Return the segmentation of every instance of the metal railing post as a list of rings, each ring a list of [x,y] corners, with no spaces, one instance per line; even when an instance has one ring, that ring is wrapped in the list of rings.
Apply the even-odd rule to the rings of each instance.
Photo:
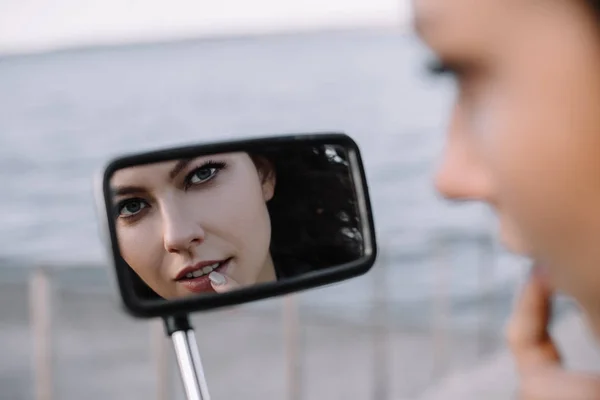
[[[448,342],[450,339],[450,329],[451,314],[450,293],[448,289],[449,280],[448,271],[451,269],[448,261],[448,233],[443,233],[434,237],[436,259],[434,275],[435,273],[434,299],[433,304],[432,333],[434,353],[433,358],[433,378],[439,378],[446,372],[445,370],[448,366]]]
[[[150,322],[151,346],[154,360],[156,379],[156,400],[168,400],[172,399],[171,390],[171,377],[169,344],[165,334],[163,323],[162,319],[155,319]]]
[[[374,269],[372,276],[371,318],[373,361],[372,367],[373,375],[373,400],[387,400],[389,397],[390,349],[389,330],[389,317],[388,313],[389,301],[389,296],[387,279],[387,268],[389,267],[388,246],[380,246],[381,249],[377,264]]]
[[[30,278],[29,285],[30,319],[33,343],[34,394],[35,400],[53,400],[52,351],[52,288],[48,271],[42,267],[38,267],[33,272]]]
[[[299,318],[298,302],[297,295],[292,294],[283,297],[283,309],[284,339],[286,352],[286,376],[288,392],[287,396],[288,400],[300,400],[302,397],[302,370],[301,357],[302,353],[301,344],[301,336]]]
[[[480,256],[478,264],[478,280],[479,292],[481,297],[478,329],[477,348],[477,357],[481,359],[490,349],[490,340],[487,327],[491,325],[496,316],[494,310],[494,301],[490,288],[490,283],[493,281],[495,272],[494,263],[494,252],[493,243],[490,237],[484,234],[480,238],[479,242],[480,248]]]

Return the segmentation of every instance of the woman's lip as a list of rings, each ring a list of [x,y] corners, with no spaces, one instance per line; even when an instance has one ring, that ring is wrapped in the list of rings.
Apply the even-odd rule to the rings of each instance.
[[[208,274],[202,276],[195,278],[178,281],[184,288],[190,292],[195,293],[215,292],[211,284],[209,279]],[[213,271],[224,273],[228,266],[231,259],[228,259]]]
[[[210,266],[216,264],[225,263],[229,261],[229,259],[224,259],[222,260],[212,260],[200,262],[192,266],[188,266],[178,273],[178,274],[175,278],[176,282],[177,281],[184,279],[187,274],[190,273],[194,272],[203,268],[207,266]]]

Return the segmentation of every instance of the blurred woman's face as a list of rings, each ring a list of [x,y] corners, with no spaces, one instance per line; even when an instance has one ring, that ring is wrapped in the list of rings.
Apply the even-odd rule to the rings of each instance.
[[[241,285],[252,284],[275,272],[265,270],[273,267],[269,251],[271,232],[270,219],[266,204],[274,194],[275,174],[258,171],[249,155],[245,153],[224,154],[138,166],[117,171],[110,181],[116,195],[116,227],[122,257],[141,278],[163,298],[173,298],[214,291],[207,276],[214,270],[229,277]]]
[[[448,198],[462,200],[480,200],[488,203],[498,212],[502,240],[511,250],[530,257],[545,267],[554,285],[577,298],[587,310],[600,317],[600,31],[596,16],[587,9],[583,1],[564,0],[414,0],[416,27],[420,36],[456,78],[459,90],[449,125],[445,151],[436,181],[437,189]]]

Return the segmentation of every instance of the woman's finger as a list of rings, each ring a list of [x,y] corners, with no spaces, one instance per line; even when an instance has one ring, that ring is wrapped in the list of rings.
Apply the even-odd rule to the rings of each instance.
[[[209,274],[209,278],[212,286],[214,290],[218,293],[222,293],[230,291],[241,286],[238,283],[230,277],[225,275],[214,271]]]
[[[551,298],[552,292],[539,268],[535,267],[517,302],[508,325],[507,334],[508,343],[516,359],[518,369],[522,371],[536,367],[543,367],[556,366],[560,364],[560,355],[548,332],[548,326],[551,315]]]
[[[540,268],[534,268],[516,304],[508,326],[507,335],[508,341],[517,363],[517,367],[520,373],[519,380],[519,400],[600,400],[600,378],[589,374],[574,373],[566,371],[561,367],[559,352],[548,331],[551,314],[551,301],[552,291]]]

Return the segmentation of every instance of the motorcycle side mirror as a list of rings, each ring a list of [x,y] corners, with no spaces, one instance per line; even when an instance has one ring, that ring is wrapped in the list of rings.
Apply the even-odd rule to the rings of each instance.
[[[337,133],[284,136],[208,143],[121,156],[111,160],[101,173],[96,190],[98,207],[112,262],[112,270],[124,309],[132,316],[140,318],[165,317],[245,303],[334,283],[364,274],[375,262],[377,247],[367,183],[358,145],[348,135]]]
[[[189,313],[250,302],[334,283],[364,274],[374,265],[377,252],[375,232],[366,178],[358,146],[349,136],[339,133],[284,136],[210,143],[121,156],[110,161],[99,177],[96,189],[96,198],[103,229],[122,306],[130,315],[140,318],[163,317],[166,334],[172,338],[186,395],[189,400],[210,400],[209,394],[194,333],[188,317]]]

